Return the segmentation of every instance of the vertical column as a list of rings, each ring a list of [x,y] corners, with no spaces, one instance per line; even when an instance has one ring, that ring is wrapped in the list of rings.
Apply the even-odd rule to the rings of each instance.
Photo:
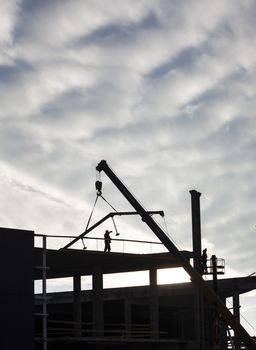
[[[103,337],[104,333],[104,314],[103,287],[103,277],[102,272],[101,272],[99,267],[96,267],[93,274],[93,323],[94,335],[99,337]]]
[[[240,321],[240,300],[239,291],[237,290],[235,290],[233,294],[233,308],[234,316],[238,319],[236,320]]]
[[[232,297],[233,301],[233,313],[235,318],[240,322],[240,300],[239,291],[237,290],[235,290]],[[235,331],[234,334],[235,340],[234,338],[235,349],[240,349],[240,343],[239,338],[236,333]]]
[[[227,336],[228,328],[227,330],[227,325],[223,322],[221,322],[220,337],[221,341],[220,344],[220,348],[223,349],[227,349],[228,347]],[[222,301],[225,306],[226,306],[226,297],[223,295],[220,296]]]
[[[194,323],[195,335],[195,339],[198,345],[198,349],[204,350],[204,322],[203,324],[204,316],[204,311],[203,313],[204,304],[203,306],[204,300],[198,289],[194,289],[194,318],[195,322]]]
[[[132,322],[131,317],[131,299],[130,301],[129,297],[125,296],[124,305],[124,312],[125,326],[125,330],[126,338],[130,338],[131,336],[132,327],[131,326]]]
[[[80,275],[77,275],[73,276],[73,288],[74,302],[73,309],[74,329],[74,336],[77,337],[81,337],[82,335],[82,323],[81,325],[82,320],[81,301],[81,277]]]
[[[213,311],[214,315],[214,326],[213,343],[214,348],[219,349],[220,347],[220,342],[221,328],[220,317],[218,312],[216,308],[216,304],[215,302]],[[213,289],[216,295],[218,295],[218,289],[217,270],[217,257],[214,255],[212,255],[211,260],[212,269],[213,281]]]
[[[193,252],[193,256],[194,268],[198,273],[202,273],[201,252],[201,224],[200,203],[200,199],[201,193],[195,190],[190,190],[191,198],[191,202],[192,224],[192,234]],[[204,323],[203,302],[204,302],[203,298],[198,290],[195,290],[194,299],[195,331],[195,337],[198,344],[198,349],[204,349]]]
[[[193,245],[194,263],[194,267],[196,271],[200,273],[201,271],[201,225],[200,204],[200,199],[201,193],[196,191],[197,190],[192,190],[190,191],[191,197],[191,201],[192,223],[192,237]]]
[[[42,320],[43,326],[43,331],[42,329],[43,337],[43,350],[47,350],[47,339],[48,335],[47,326],[47,316],[48,318],[47,311],[47,272],[46,274],[47,269],[46,258],[47,260],[46,254],[47,256],[47,237],[43,235],[43,246],[42,253],[43,251],[42,260],[42,284],[43,304],[43,322]]]
[[[155,268],[151,268],[149,272],[150,276],[150,316],[151,334],[151,338],[158,338],[159,326],[159,303],[158,299],[157,278],[157,269]]]

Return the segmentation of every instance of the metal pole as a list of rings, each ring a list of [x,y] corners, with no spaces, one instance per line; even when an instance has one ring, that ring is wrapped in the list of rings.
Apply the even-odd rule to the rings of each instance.
[[[215,304],[214,317],[214,330],[213,334],[214,338],[213,342],[214,346],[214,349],[220,349],[220,317]],[[215,255],[212,255],[211,259],[213,278],[213,289],[216,295],[218,296],[218,289],[217,270],[217,259]]]
[[[191,195],[191,200],[192,222],[192,234],[193,240],[194,268],[198,273],[202,273],[201,249],[201,232],[200,203],[200,199],[201,193],[195,190],[190,190],[192,191],[189,191]]]
[[[201,246],[201,224],[200,203],[200,199],[201,193],[195,190],[190,191],[191,197],[191,203],[192,225],[192,233],[193,251],[193,255],[194,269],[200,274],[202,274],[202,269]],[[196,289],[194,295],[194,304],[195,308],[194,312],[195,326],[195,336],[199,349],[205,349],[204,322],[204,309],[203,305],[204,301],[202,295],[198,289]]]

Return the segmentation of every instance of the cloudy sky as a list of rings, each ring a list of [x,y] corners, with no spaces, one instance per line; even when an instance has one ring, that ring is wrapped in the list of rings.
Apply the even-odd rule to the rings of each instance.
[[[1,226],[35,230],[38,234],[77,235],[84,230],[95,196],[94,184],[96,177],[95,167],[101,159],[106,159],[112,168],[148,210],[164,210],[169,234],[181,249],[191,249],[190,189],[201,191],[202,229],[203,243],[210,253],[226,259],[227,276],[247,276],[255,271],[256,216],[255,211],[256,185],[255,169],[256,123],[255,113],[256,107],[255,89],[256,81],[256,42],[255,29],[256,2],[252,0],[197,0],[191,1],[162,0],[0,0],[0,166]],[[134,219],[122,218],[118,224],[124,238],[156,240],[154,236]],[[102,175],[103,193],[117,210],[131,209],[106,176]],[[102,201],[97,208],[98,218],[112,210]],[[255,301],[255,293],[246,299],[251,311]]]

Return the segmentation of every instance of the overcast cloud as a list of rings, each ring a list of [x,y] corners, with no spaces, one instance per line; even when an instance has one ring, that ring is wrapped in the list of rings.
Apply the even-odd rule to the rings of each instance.
[[[246,276],[255,271],[255,253],[256,217],[255,213],[256,181],[255,173],[256,123],[255,113],[256,107],[255,89],[256,83],[256,44],[255,27],[256,5],[254,0],[179,1],[173,0],[72,0],[1,0],[0,5],[0,164],[1,226],[30,229],[39,233],[77,235],[84,230],[95,196],[95,167],[101,159],[106,159],[112,168],[148,210],[164,210],[170,235],[182,249],[191,249],[190,189],[201,191],[202,227],[203,241],[210,253],[226,259],[227,270],[234,276]],[[156,239],[153,235],[139,223],[123,219],[120,223],[123,238]],[[107,178],[103,177],[104,195],[119,211],[129,206]],[[98,214],[100,218],[110,210],[101,203]]]

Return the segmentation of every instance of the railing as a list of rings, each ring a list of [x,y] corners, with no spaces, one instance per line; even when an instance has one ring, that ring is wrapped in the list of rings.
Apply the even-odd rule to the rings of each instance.
[[[169,333],[164,331],[151,332],[149,324],[132,324],[131,328],[129,331],[125,328],[125,324],[119,323],[105,323],[102,332],[105,338],[112,339],[125,339],[130,338],[135,339],[141,338],[146,339],[156,335],[159,336],[167,335]],[[48,319],[48,337],[51,338],[70,337],[74,337],[74,329],[75,323],[74,321],[52,320]],[[81,322],[81,337],[94,337],[93,324],[92,322]]]
[[[142,253],[146,254],[155,253],[167,252],[167,250],[161,242],[151,241],[146,241],[129,239],[111,238],[111,252],[132,253]],[[84,237],[74,244],[70,249],[76,249],[98,251],[104,251],[104,238],[100,237]],[[62,247],[67,240],[72,241],[76,236],[56,235],[47,235],[47,247],[50,249],[58,249]],[[40,243],[35,242],[35,246],[40,246]],[[39,237],[43,235],[34,235]]]
[[[225,272],[225,260],[221,258],[216,258],[216,273],[219,274],[224,274]],[[211,275],[213,275],[214,271],[214,267],[212,259],[207,259],[207,262],[206,267],[204,271],[204,274]]]

